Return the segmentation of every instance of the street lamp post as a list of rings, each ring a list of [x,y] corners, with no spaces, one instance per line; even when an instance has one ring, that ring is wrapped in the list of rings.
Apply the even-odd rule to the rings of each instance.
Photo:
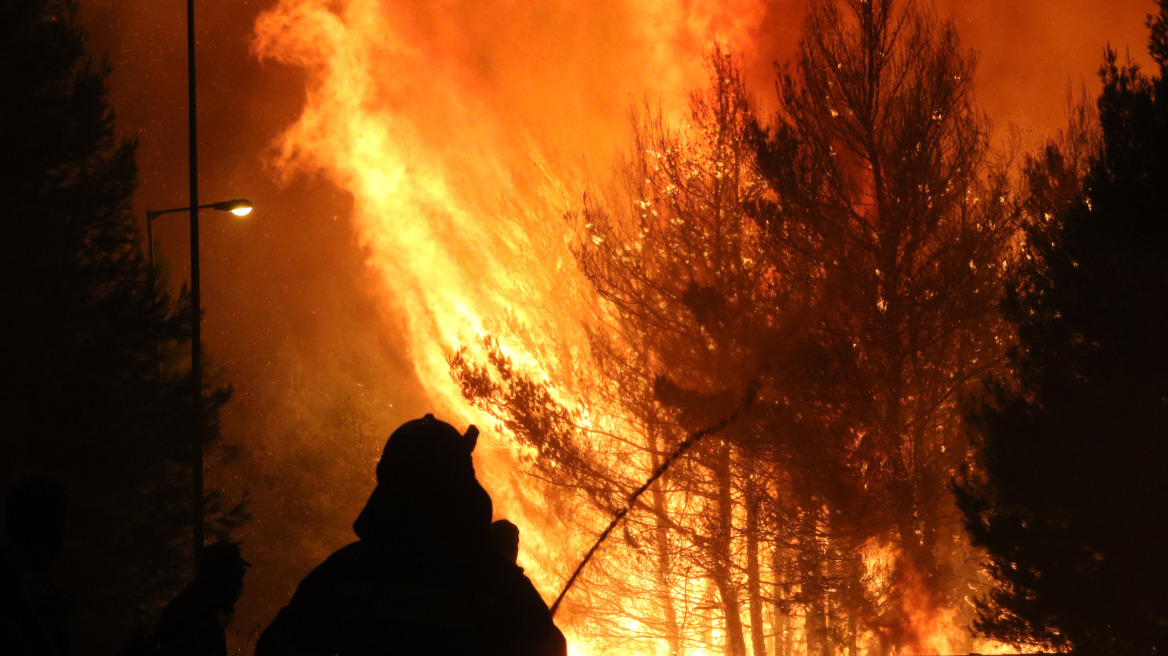
[[[199,207],[198,174],[195,20],[195,0],[187,0],[187,40],[188,86],[189,220],[191,259],[191,283],[190,292],[192,307],[191,327],[192,333],[192,439],[194,464],[193,478],[192,521],[193,531],[192,572],[197,578],[198,570],[198,560],[203,547],[203,483],[201,433],[202,419],[201,332],[199,312],[200,291],[198,253],[199,235],[198,212]]]
[[[204,499],[202,433],[202,392],[201,337],[199,282],[199,256],[197,224],[197,211],[204,209],[213,209],[219,211],[229,211],[238,216],[248,215],[254,207],[245,199],[235,199],[221,202],[160,210],[147,211],[147,230],[151,288],[151,294],[155,291],[154,270],[154,244],[152,226],[154,220],[164,214],[190,211],[192,224],[190,247],[191,273],[191,377],[192,399],[192,497],[193,557],[196,563],[204,542]]]

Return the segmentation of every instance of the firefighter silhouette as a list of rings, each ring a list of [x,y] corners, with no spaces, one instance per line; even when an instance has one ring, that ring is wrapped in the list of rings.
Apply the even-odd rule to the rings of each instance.
[[[262,634],[256,648],[257,656],[292,654],[351,656],[361,654],[565,655],[565,640],[553,623],[546,605],[519,567],[491,548],[492,500],[476,479],[471,456],[479,432],[473,425],[462,435],[453,426],[428,415],[401,425],[390,437],[377,467],[377,486],[353,526],[358,540],[334,553],[302,580],[293,597]]]

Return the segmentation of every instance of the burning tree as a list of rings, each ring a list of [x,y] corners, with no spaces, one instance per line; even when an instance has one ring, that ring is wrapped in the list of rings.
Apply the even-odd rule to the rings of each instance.
[[[955,420],[958,394],[997,364],[1003,345],[997,310],[1015,217],[1003,168],[992,167],[988,124],[971,105],[973,55],[960,49],[953,28],[914,3],[816,1],[809,10],[796,68],[779,70],[780,111],[767,126],[755,116],[731,57],[711,57],[711,87],[693,98],[690,122],[674,129],[652,111],[643,116],[618,189],[590,196],[572,220],[577,227],[576,260],[599,299],[600,318],[587,330],[599,380],[581,387],[581,411],[488,340],[488,363],[470,363],[462,350],[451,363],[467,397],[497,416],[528,447],[534,470],[557,486],[576,491],[604,516],[647,476],[687,432],[728,415],[750,387],[760,390],[748,417],[702,443],[655,485],[631,515],[624,542],[587,582],[594,605],[659,633],[676,653],[691,645],[722,646],[729,654],[883,652],[926,646],[928,623],[957,604],[961,527],[946,486],[968,451]],[[628,604],[637,587],[654,604]]]
[[[746,131],[751,114],[740,76],[726,55],[711,56],[712,89],[693,98],[692,122],[682,134],[670,130],[659,113],[650,110],[638,121],[634,152],[621,168],[617,187],[608,196],[591,196],[572,220],[578,230],[576,260],[601,301],[602,319],[587,328],[593,360],[603,381],[587,387],[585,406],[604,408],[607,414],[589,428],[586,416],[569,410],[489,343],[490,367],[481,367],[456,356],[453,369],[468,397],[497,414],[524,444],[535,448],[534,467],[556,484],[581,490],[604,515],[610,515],[677,445],[684,431],[727,414],[759,372],[744,339],[766,333],[768,321],[758,312],[768,307],[765,259],[758,253],[757,232],[746,214],[765,190],[752,166],[753,155]],[[591,593],[575,603],[590,612],[634,618],[655,637],[664,637],[675,654],[692,644],[709,643],[712,631],[722,632],[732,653],[745,651],[743,615],[749,606],[762,647],[762,604],[757,556],[752,569],[737,551],[745,536],[756,550],[760,531],[747,529],[734,518],[743,508],[742,499],[755,494],[749,478],[770,479],[742,455],[738,434],[711,436],[653,487],[623,528],[622,559],[608,558],[591,577]],[[748,505],[747,528],[757,523],[757,504]],[[647,591],[652,604],[637,604]]]
[[[1163,301],[1168,291],[1168,7],[1162,1],[1157,15],[1149,19],[1152,55],[1160,71],[1150,78],[1133,65],[1120,66],[1110,50],[1101,71],[1104,89],[1098,101],[1098,149],[1083,156],[1085,142],[1074,128],[1065,142],[1052,144],[1029,167],[1033,201],[1023,266],[1007,305],[1008,317],[1018,326],[1019,344],[1010,352],[1010,376],[993,380],[988,401],[972,413],[972,424],[981,438],[980,467],[958,491],[974,540],[988,549],[995,586],[980,602],[977,628],[989,636],[1016,644],[1035,643],[1092,654],[1156,653],[1168,647],[1168,619],[1163,602],[1168,573],[1162,547],[1168,539],[1168,489],[1162,469],[1168,454],[1164,437],[1167,420],[1168,318]]]
[[[1016,222],[1003,167],[991,167],[988,124],[972,104],[974,55],[960,48],[952,23],[939,23],[928,8],[911,2],[816,0],[809,9],[796,68],[780,70],[780,108],[759,149],[760,166],[773,192],[760,216],[781,270],[803,272],[792,281],[807,309],[804,319],[847,375],[816,389],[821,396],[811,409],[825,426],[843,426],[849,437],[843,457],[867,491],[879,490],[880,500],[865,521],[866,545],[892,551],[890,575],[869,586],[876,613],[866,621],[885,649],[921,643],[919,612],[928,615],[957,603],[960,530],[946,485],[967,452],[954,417],[961,390],[993,369],[1003,349],[997,307]],[[838,573],[845,580],[863,573],[853,564]],[[843,617],[826,617],[827,628],[854,613],[845,608]]]
[[[614,197],[587,203],[579,218],[584,230],[575,254],[583,272],[614,317],[616,330],[591,329],[592,350],[602,374],[621,382],[620,397],[640,400],[633,409],[647,433],[651,462],[657,464],[677,443],[679,429],[691,431],[725,418],[764,374],[757,353],[777,330],[767,314],[773,306],[773,276],[759,250],[758,233],[748,213],[766,191],[755,170],[747,130],[753,114],[742,81],[730,57],[716,52],[710,56],[711,88],[692,97],[690,123],[677,133],[665,125],[659,113],[648,113],[639,124],[633,154],[623,169],[623,185]],[[758,650],[762,648],[764,602],[761,596],[759,502],[771,478],[763,462],[747,456],[744,443],[754,436],[751,425],[734,425],[697,446],[654,493],[654,529],[680,534],[683,543],[672,552],[672,568],[707,581],[700,595],[716,595],[717,621],[728,653],[744,653],[748,629]],[[666,612],[689,614],[705,603],[686,591],[686,579],[662,577],[671,597]],[[653,435],[668,427],[661,439]]]

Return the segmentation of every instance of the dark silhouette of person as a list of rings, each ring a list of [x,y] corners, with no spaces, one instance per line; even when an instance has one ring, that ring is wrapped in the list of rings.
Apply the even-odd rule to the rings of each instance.
[[[69,649],[67,625],[71,602],[65,592],[49,577],[48,570],[62,547],[65,523],[65,495],[63,487],[45,478],[31,477],[16,484],[10,492],[5,505],[5,524],[9,542],[0,552],[0,654],[19,656],[62,655]]]
[[[261,635],[256,648],[256,656],[308,655],[315,656],[381,654],[451,654],[483,656],[561,656],[566,653],[565,639],[553,623],[548,608],[520,568],[490,548],[492,501],[475,477],[471,454],[479,432],[473,425],[462,435],[451,425],[428,416],[405,423],[390,436],[377,467],[377,485],[352,528],[359,539],[334,553],[301,582],[293,597]]]
[[[250,564],[243,558],[238,544],[222,542],[206,546],[201,553],[197,564],[195,580],[176,596],[162,612],[154,635],[155,653],[166,656],[226,656],[227,651],[225,632],[219,614],[231,615],[234,611],[234,604],[241,597],[246,569]]]
[[[519,529],[515,524],[505,519],[499,519],[492,523],[490,529],[490,548],[510,562],[514,563],[517,561],[519,545]]]

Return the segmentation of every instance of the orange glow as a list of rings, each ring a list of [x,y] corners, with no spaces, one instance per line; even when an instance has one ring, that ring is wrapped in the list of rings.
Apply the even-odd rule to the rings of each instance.
[[[766,70],[768,55],[756,38],[771,14],[762,1],[620,2],[527,6],[503,2],[383,2],[376,0],[283,0],[256,21],[253,48],[258,57],[303,68],[308,79],[304,108],[276,142],[270,162],[281,179],[320,175],[352,196],[353,217],[368,267],[376,272],[386,329],[401,332],[415,373],[431,402],[455,416],[489,426],[493,423],[466,404],[449,374],[449,357],[463,347],[480,356],[483,336],[492,336],[510,359],[554,384],[556,399],[619,435],[623,428],[575,406],[577,381],[589,378],[583,321],[599,311],[568,250],[569,226],[559,219],[578,204],[588,181],[605,178],[630,137],[628,111],[646,99],[676,125],[686,113],[688,93],[706,84],[703,55],[713,42],[744,54],[747,70]],[[592,536],[564,535],[531,497],[531,481],[518,482],[517,451],[505,434],[487,430],[477,469],[496,502],[496,513],[537,529],[523,533],[520,558],[547,601],[553,598]],[[909,634],[896,637],[895,651],[906,654],[1000,652],[1004,646],[972,641],[967,632],[968,608],[938,608],[911,568],[895,574],[901,555],[888,545],[864,545],[868,594],[877,599],[892,585],[901,586]],[[571,654],[614,653],[608,644],[579,632],[569,606],[558,619],[569,638]],[[807,619],[794,615],[784,630],[801,646]],[[706,603],[716,595],[706,580],[686,581]],[[722,641],[718,628],[710,628],[702,641],[713,646]],[[632,619],[620,628],[635,636],[645,631]],[[874,634],[864,648],[877,649]],[[700,645],[686,653],[705,653]]]

